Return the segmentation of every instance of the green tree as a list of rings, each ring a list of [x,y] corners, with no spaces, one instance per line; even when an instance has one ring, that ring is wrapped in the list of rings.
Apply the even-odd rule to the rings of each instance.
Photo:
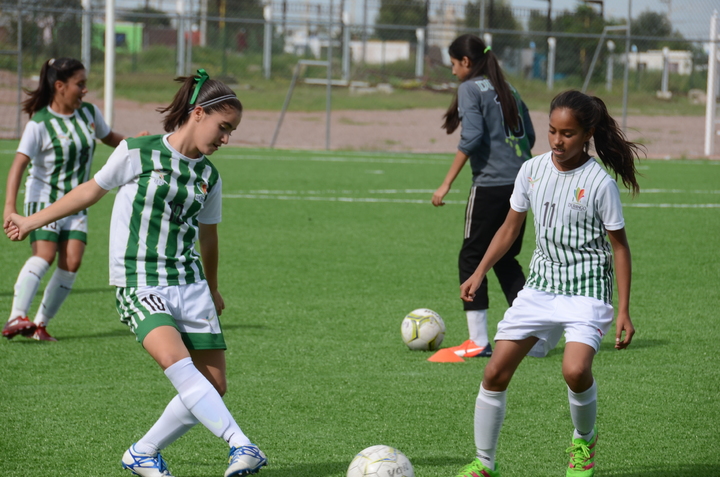
[[[394,25],[414,28],[400,29],[376,28],[376,36],[382,40],[403,40],[415,43],[417,40],[415,28],[420,27],[427,25],[427,5],[425,1],[421,0],[381,0],[380,7],[375,21],[376,25]]]
[[[511,8],[506,2],[506,0],[488,0],[484,1],[485,7],[484,18],[486,23],[483,29],[500,30],[509,30],[521,32],[523,28],[521,24],[515,17]],[[498,55],[502,55],[507,48],[519,48],[523,42],[522,34],[494,33],[492,41],[493,49]],[[480,0],[476,0],[473,2],[468,2],[465,6],[465,26],[470,30],[476,30],[480,28]]]
[[[255,21],[263,19],[263,6],[260,0],[208,0],[208,16],[222,19],[217,21],[208,21],[208,42],[215,47],[233,50],[245,49],[249,51],[258,52],[262,51],[264,25]]]
[[[81,41],[81,13],[82,8],[80,0],[23,0],[23,6],[22,25],[23,29],[22,48],[30,56],[33,69],[41,62],[50,57],[79,57]],[[16,38],[17,32],[17,21],[13,20],[11,24],[11,38]]]
[[[591,38],[569,37],[559,36],[557,40],[555,71],[559,74],[584,77],[588,70],[598,40]],[[584,4],[578,4],[575,11],[564,11],[552,20],[552,32],[572,33],[583,34],[592,33],[601,34],[606,23],[602,16],[593,8]],[[547,32],[547,15],[539,11],[530,16],[529,29],[534,32]],[[539,49],[547,49],[547,35],[536,35],[529,36]]]
[[[666,40],[654,39],[640,39],[636,41],[638,48],[642,51],[653,49],[661,49],[666,46],[676,49],[691,49],[690,45],[685,44],[684,46],[678,45],[678,40],[682,40],[683,36],[678,32],[673,30],[671,22],[665,14],[652,11],[644,11],[635,19],[631,21],[631,33],[633,37],[662,37]]]

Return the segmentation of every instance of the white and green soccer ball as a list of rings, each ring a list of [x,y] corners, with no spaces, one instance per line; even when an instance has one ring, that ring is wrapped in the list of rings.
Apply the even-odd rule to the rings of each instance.
[[[439,348],[444,338],[446,328],[443,320],[440,315],[430,309],[423,308],[414,310],[405,316],[402,322],[401,329],[402,339],[409,348],[413,350],[435,350]]]
[[[376,445],[367,448],[358,453],[350,463],[347,473],[347,477],[414,477],[414,470],[408,458],[401,452],[397,449],[389,446],[381,445]]]

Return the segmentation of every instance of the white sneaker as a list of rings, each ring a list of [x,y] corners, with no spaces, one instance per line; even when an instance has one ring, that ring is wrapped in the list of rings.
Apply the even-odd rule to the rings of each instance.
[[[267,465],[267,459],[264,453],[255,445],[247,445],[249,446],[231,447],[228,459],[228,468],[223,477],[239,477],[257,473],[261,467]]]
[[[143,477],[173,477],[170,473],[160,453],[154,455],[137,453],[134,449],[134,443],[124,454],[121,462],[123,469],[128,469],[135,475]]]

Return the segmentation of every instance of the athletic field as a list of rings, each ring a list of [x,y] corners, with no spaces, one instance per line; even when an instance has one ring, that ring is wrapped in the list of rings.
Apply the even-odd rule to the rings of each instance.
[[[474,456],[472,411],[486,359],[440,364],[426,361],[431,352],[410,352],[400,340],[400,323],[406,312],[425,306],[441,314],[447,324],[446,347],[466,340],[466,324],[458,294],[456,259],[462,237],[464,205],[471,178],[467,167],[441,209],[432,208],[429,198],[446,173],[453,155],[280,151],[228,148],[212,156],[224,179],[224,219],[219,228],[221,244],[220,288],[227,306],[222,317],[227,353],[229,390],[225,401],[245,433],[268,454],[269,464],[259,475],[269,477],[343,477],[355,453],[370,445],[385,444],[400,448],[413,463],[416,477],[451,477]],[[599,429],[598,476],[647,477],[720,476],[720,456],[717,433],[720,428],[720,312],[720,161],[642,161],[641,194],[633,200],[624,192],[625,215],[634,265],[631,314],[638,333],[628,351],[613,350],[614,336],[607,336],[593,366],[599,386]],[[20,337],[0,342],[0,473],[4,476],[124,476],[119,464],[123,451],[149,428],[175,393],[169,381],[117,317],[107,271],[108,230],[112,193],[90,211],[89,243],[75,288],[49,328],[58,343],[37,342]],[[520,367],[509,389],[507,415],[497,454],[503,477],[563,476],[572,429],[561,367],[563,343],[545,359],[528,358]],[[200,425],[162,453],[175,477],[215,477],[224,474],[227,446]],[[0,298],[3,321],[10,308],[16,275],[30,254],[29,245],[2,240]],[[495,277],[491,274],[490,332],[507,308]],[[0,142],[3,185],[17,142]],[[521,260],[525,271],[533,248],[532,226],[528,228]],[[95,166],[103,164],[111,149],[99,144]],[[38,306],[47,274],[32,310]]]

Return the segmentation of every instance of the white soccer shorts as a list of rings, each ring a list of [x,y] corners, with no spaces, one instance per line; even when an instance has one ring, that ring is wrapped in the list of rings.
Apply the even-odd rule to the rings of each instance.
[[[116,306],[122,322],[129,325],[140,344],[150,331],[160,326],[172,326],[178,329],[187,348],[199,350],[206,349],[226,349],[221,327],[207,281],[203,281],[184,285],[131,287],[125,288],[118,287],[116,293]]]
[[[525,287],[519,293],[513,304],[506,312],[503,319],[499,322],[495,340],[520,340],[536,336],[539,340],[527,355],[532,356],[543,357],[557,345],[564,331],[566,342],[578,342],[586,344],[598,351],[603,337],[609,331],[612,324],[614,313],[612,305],[597,299],[583,296],[574,296],[558,295]]]

